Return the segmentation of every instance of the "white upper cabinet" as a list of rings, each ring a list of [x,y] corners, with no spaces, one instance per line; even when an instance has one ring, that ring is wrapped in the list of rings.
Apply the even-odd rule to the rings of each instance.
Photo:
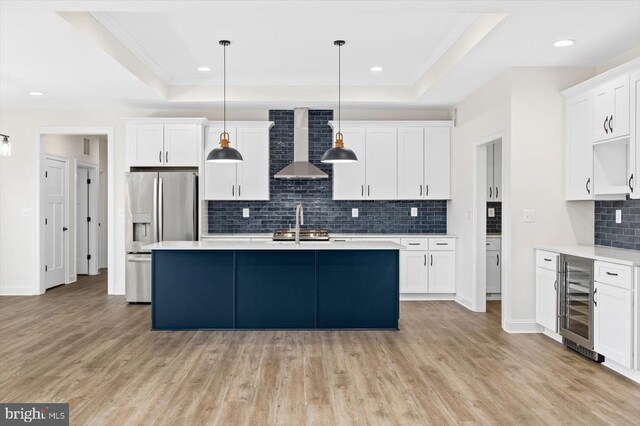
[[[240,151],[244,161],[236,164],[214,163],[204,162],[204,200],[269,200],[270,163],[269,134],[270,122],[248,125],[241,122],[235,122],[227,125],[226,130],[229,135],[231,146]],[[223,129],[219,124],[210,124],[206,130],[204,159],[211,150],[219,146],[220,134]]]
[[[429,199],[450,199],[451,163],[451,134],[450,127],[430,127],[425,129],[425,148],[424,153],[425,157],[424,178],[425,185],[424,198]]]
[[[199,152],[200,150],[198,132],[202,132],[202,127],[194,124],[164,124],[164,166],[187,167],[197,167],[199,160]]]
[[[501,185],[502,181],[502,142],[494,142],[487,146],[487,192],[486,190],[487,201],[502,201],[502,189]]]
[[[593,155],[591,123],[592,110],[591,105],[591,92],[566,99],[566,112],[565,123],[566,129],[565,152],[565,170],[566,200],[590,200],[594,198],[593,193]]]
[[[640,179],[639,175],[640,171],[640,71],[636,71],[631,75],[630,82],[630,94],[631,98],[630,103],[631,116],[630,127],[630,164],[629,177],[627,181],[632,199],[640,199]]]
[[[370,128],[366,130],[366,198],[372,200],[390,200],[397,199],[397,129],[394,127]]]
[[[420,127],[407,127],[405,128],[398,128],[398,198],[411,200],[420,199],[425,196],[425,153],[424,128]]]
[[[598,87],[594,91],[593,126],[593,135],[594,141],[601,141],[625,136],[629,134],[629,104],[629,75],[624,75],[608,82]]]
[[[366,141],[365,130],[362,126],[352,128],[343,128],[341,131],[344,137],[345,147],[354,151],[358,159],[356,163],[336,164],[333,167],[333,199],[338,200],[360,200],[366,198]]]
[[[126,129],[126,167],[198,167],[200,160],[202,133],[201,119],[135,119],[135,121],[127,124]],[[169,121],[163,123],[162,120]]]
[[[164,161],[164,125],[156,123],[150,124],[137,124],[128,124],[126,128],[126,158],[127,166],[142,167],[153,167],[162,166]]]
[[[247,128],[239,127],[235,130],[238,143],[238,148],[243,156],[244,161],[237,164],[237,195],[239,200],[269,200],[269,132],[259,128]]]

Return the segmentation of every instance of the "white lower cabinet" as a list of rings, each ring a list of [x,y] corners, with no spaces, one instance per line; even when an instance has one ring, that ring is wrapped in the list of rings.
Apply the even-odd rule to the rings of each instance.
[[[608,284],[596,282],[594,293],[594,347],[595,351],[605,356],[605,361],[610,360],[628,368],[632,368],[633,314],[633,294],[631,290],[618,287]]]
[[[455,251],[431,251],[429,254],[429,293],[456,293],[456,282],[455,278],[456,272],[456,255]]]
[[[549,269],[540,267],[536,267],[535,285],[536,287],[536,322],[552,332],[557,332],[557,272],[553,269]]]
[[[500,250],[486,250],[486,271],[487,275],[486,284],[486,293],[496,294],[501,292],[501,270],[500,262],[501,264],[500,254]]]
[[[428,283],[428,268],[427,263],[428,251],[411,251],[407,250],[400,253],[400,293],[415,293],[420,294],[429,292]]]
[[[432,294],[454,294],[456,290],[456,261],[455,240],[447,238],[428,239],[429,238],[404,238],[400,241],[407,249],[400,251],[400,293],[405,294],[421,295]],[[431,246],[443,249],[424,249]]]

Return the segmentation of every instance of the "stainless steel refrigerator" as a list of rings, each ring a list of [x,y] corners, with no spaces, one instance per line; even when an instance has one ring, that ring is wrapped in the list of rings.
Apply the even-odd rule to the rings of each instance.
[[[126,173],[126,243],[126,302],[151,303],[151,251],[143,247],[148,244],[161,241],[193,241],[198,239],[197,219],[198,187],[197,173],[178,171],[146,171]]]

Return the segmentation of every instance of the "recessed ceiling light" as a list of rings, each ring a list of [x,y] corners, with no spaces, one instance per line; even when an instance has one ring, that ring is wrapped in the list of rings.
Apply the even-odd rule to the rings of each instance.
[[[375,72],[379,72],[383,71],[383,67],[379,66],[374,66],[370,68],[370,71]]]
[[[201,72],[207,72],[211,71],[211,68],[207,66],[200,66],[202,67],[198,67],[197,70]]]
[[[555,47],[565,47],[573,45],[575,42],[574,40],[568,39],[562,39],[564,40],[559,40],[553,43]]]
[[[30,95],[35,96],[43,96],[44,94],[43,92],[39,91],[33,91],[29,92]]]

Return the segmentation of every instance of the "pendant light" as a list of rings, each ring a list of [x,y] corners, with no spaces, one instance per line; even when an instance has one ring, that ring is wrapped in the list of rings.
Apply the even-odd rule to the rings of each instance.
[[[7,135],[0,134],[1,138],[2,136],[2,140],[0,143],[0,156],[10,156],[11,154],[11,143],[9,140],[9,136]]]
[[[208,155],[206,161],[208,162],[223,163],[235,163],[242,162],[243,158],[239,151],[229,146],[230,144],[228,131],[226,133],[226,48],[231,42],[227,40],[220,40],[219,44],[223,46],[223,131],[220,135],[220,147],[213,149]]]
[[[341,121],[341,47],[345,44],[345,40],[336,40],[333,45],[338,46],[338,130],[335,136],[335,146],[325,152],[321,160],[322,163],[350,163],[358,161],[356,154],[351,150],[344,147],[343,136],[340,129]]]

